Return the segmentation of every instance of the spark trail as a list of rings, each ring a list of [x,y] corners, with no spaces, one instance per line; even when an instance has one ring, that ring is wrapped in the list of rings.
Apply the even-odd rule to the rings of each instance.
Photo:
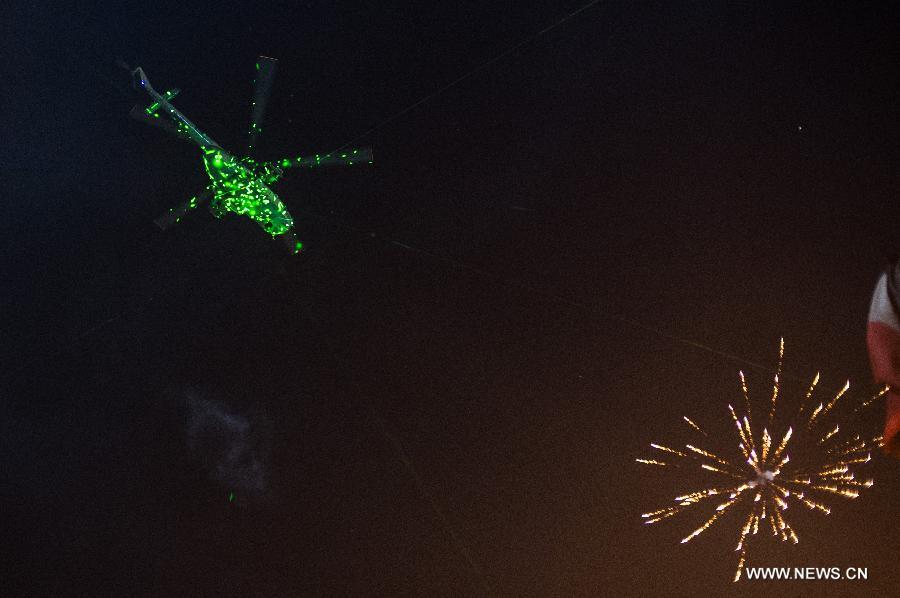
[[[766,407],[751,411],[750,394],[744,374],[740,372],[743,412],[728,404],[729,415],[736,431],[737,452],[729,457],[692,444],[684,444],[685,451],[655,443],[650,446],[661,454],[659,458],[637,458],[637,462],[658,467],[696,468],[714,473],[719,480],[708,486],[676,497],[673,505],[643,514],[644,523],[653,524],[687,511],[718,503],[705,522],[680,541],[685,543],[694,539],[730,513],[743,510],[736,549],[739,555],[734,581],[740,580],[748,558],[748,549],[761,529],[784,541],[799,542],[799,537],[784,515],[792,503],[828,515],[832,509],[826,503],[829,498],[857,498],[862,490],[873,485],[873,479],[858,480],[853,470],[870,461],[872,448],[880,446],[881,437],[865,439],[857,435],[842,435],[843,427],[839,420],[841,401],[849,388],[849,382],[834,396],[813,407],[810,402],[819,378],[818,372],[801,401],[794,422],[781,422],[777,419],[784,346],[783,338],[779,347],[778,368]],[[697,443],[711,438],[698,424],[684,416],[686,423],[700,439]],[[876,395],[861,404],[854,413],[884,394],[887,388],[882,388]],[[751,413],[756,413],[761,421],[755,421]]]

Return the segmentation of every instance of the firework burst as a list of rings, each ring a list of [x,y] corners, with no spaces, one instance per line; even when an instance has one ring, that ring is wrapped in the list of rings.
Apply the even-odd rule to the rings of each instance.
[[[734,582],[740,579],[747,560],[748,546],[761,530],[784,541],[799,542],[799,537],[784,515],[791,504],[798,504],[810,510],[829,515],[828,499],[838,497],[851,499],[874,484],[871,479],[859,480],[853,470],[870,460],[870,450],[880,444],[881,437],[865,439],[857,435],[842,435],[836,407],[849,388],[849,381],[832,397],[817,404],[813,398],[820,377],[817,373],[795,412],[794,425],[776,420],[784,347],[783,338],[780,343],[778,365],[771,394],[762,411],[752,411],[749,390],[742,371],[740,377],[743,406],[739,410],[728,404],[729,417],[736,432],[737,454],[724,456],[689,443],[678,449],[654,443],[650,445],[658,454],[651,458],[637,458],[638,463],[660,467],[696,467],[714,473],[718,483],[675,497],[674,505],[641,515],[646,524],[652,524],[687,511],[718,503],[706,521],[681,540],[683,544],[699,536],[727,513],[743,510],[736,550],[739,556]],[[709,435],[694,421],[684,416],[684,421],[698,438],[697,445],[709,439]],[[888,391],[885,387],[855,410],[868,405]]]

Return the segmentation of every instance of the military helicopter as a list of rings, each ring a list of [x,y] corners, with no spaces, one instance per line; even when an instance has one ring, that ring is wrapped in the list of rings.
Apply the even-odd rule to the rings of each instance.
[[[201,149],[204,167],[210,182],[202,192],[180,206],[171,209],[154,221],[161,229],[166,230],[181,220],[190,210],[208,203],[210,212],[219,219],[229,211],[250,218],[271,235],[282,242],[292,254],[299,253],[303,246],[296,238],[293,219],[285,206],[270,187],[290,168],[372,163],[373,155],[370,147],[282,159],[274,162],[259,162],[250,157],[258,140],[277,65],[277,59],[260,56],[256,63],[256,74],[246,157],[239,158],[225,150],[174,107],[170,102],[181,90],[174,88],[161,94],[154,90],[142,68],[138,67],[131,71],[134,86],[141,88],[149,94],[153,102],[147,107],[134,106],[129,114],[132,118],[162,129],[179,138],[194,143]]]

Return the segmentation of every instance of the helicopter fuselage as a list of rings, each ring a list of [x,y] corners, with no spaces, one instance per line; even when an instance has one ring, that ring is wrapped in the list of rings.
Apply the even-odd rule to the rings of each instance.
[[[290,231],[293,226],[293,220],[280,198],[268,186],[280,178],[282,170],[265,164],[261,165],[248,158],[237,159],[219,146],[202,148],[204,167],[210,179],[210,189],[214,192],[210,207],[214,214],[220,217],[227,212],[231,212],[249,217],[260,225],[265,231],[274,236],[280,235]]]

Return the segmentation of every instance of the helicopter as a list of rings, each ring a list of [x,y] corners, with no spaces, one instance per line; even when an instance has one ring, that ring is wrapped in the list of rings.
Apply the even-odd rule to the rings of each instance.
[[[257,60],[251,116],[245,157],[237,157],[224,149],[173,106],[170,101],[181,92],[176,87],[161,94],[155,90],[141,67],[131,70],[133,85],[147,92],[153,102],[148,106],[135,105],[129,114],[132,118],[161,129],[200,148],[205,171],[210,181],[203,191],[186,202],[170,210],[154,220],[159,229],[166,230],[176,224],[191,210],[206,204],[213,215],[219,219],[229,212],[248,217],[274,238],[282,242],[292,255],[299,253],[304,246],[296,237],[293,218],[280,198],[272,191],[271,186],[281,178],[286,170],[292,168],[373,163],[373,155],[371,147],[294,157],[268,162],[260,162],[251,157],[258,140],[277,65],[277,59],[261,56]]]

